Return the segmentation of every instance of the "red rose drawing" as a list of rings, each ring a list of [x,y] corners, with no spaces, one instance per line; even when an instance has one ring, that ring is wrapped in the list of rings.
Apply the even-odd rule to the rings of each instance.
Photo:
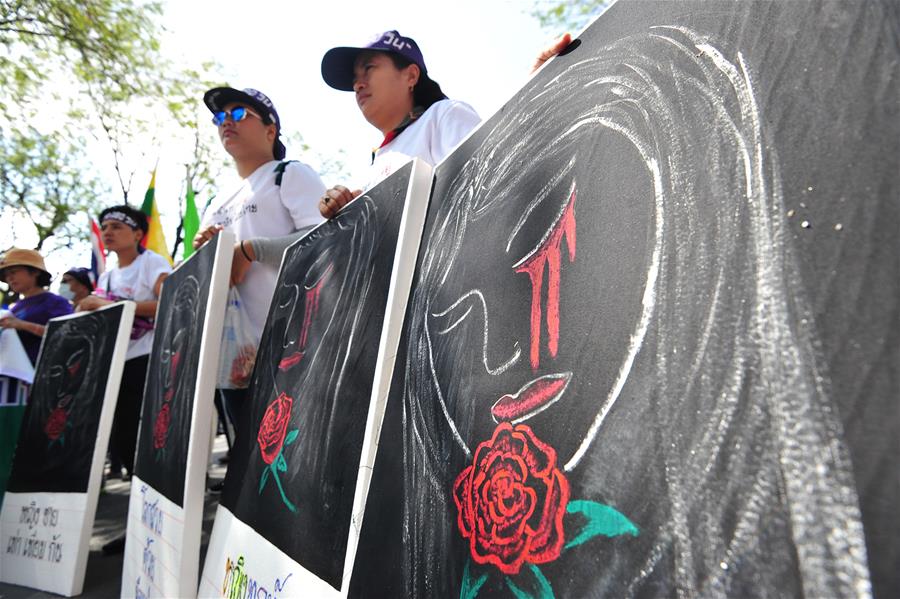
[[[67,422],[67,413],[63,408],[58,407],[51,411],[44,428],[44,432],[51,441],[57,440],[64,433]]]
[[[458,525],[463,537],[470,539],[470,550],[475,563],[492,564],[507,575],[517,574],[524,563],[538,564],[550,562],[558,558],[564,544],[563,519],[569,499],[569,483],[556,464],[556,451],[536,437],[529,426],[521,424],[514,426],[504,421],[495,429],[492,438],[477,447],[472,465],[463,470],[454,483],[453,493],[458,512]]]
[[[282,392],[277,399],[268,406],[259,429],[257,438],[262,454],[262,459],[267,464],[272,464],[281,452],[290,418],[293,399]]]
[[[154,424],[153,433],[153,443],[155,449],[162,449],[166,444],[167,434],[171,419],[170,408],[170,404],[166,403],[158,413]]]

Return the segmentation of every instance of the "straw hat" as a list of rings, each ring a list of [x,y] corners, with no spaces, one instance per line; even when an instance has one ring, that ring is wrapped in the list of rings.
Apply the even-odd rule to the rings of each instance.
[[[40,253],[34,250],[13,247],[8,250],[0,260],[0,279],[4,276],[6,268],[14,266],[25,266],[37,269],[49,274],[45,266],[43,258]]]

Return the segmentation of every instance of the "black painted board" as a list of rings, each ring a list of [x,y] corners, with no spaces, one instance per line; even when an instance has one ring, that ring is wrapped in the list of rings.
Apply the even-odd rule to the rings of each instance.
[[[16,450],[8,488],[9,492],[58,492],[87,493],[90,470],[98,435],[101,411],[123,307],[118,306],[104,310],[48,322]]]
[[[358,468],[397,239],[413,163],[408,164],[349,205],[339,215],[316,229],[286,250],[250,386],[250,400],[245,419],[240,422],[225,482],[222,505],[294,560],[336,588],[340,588]]]
[[[135,472],[138,477],[180,507],[184,507],[184,495],[195,388],[199,370],[202,335],[219,238],[215,237],[212,243],[206,244],[170,274],[162,286],[155,321],[155,331],[142,404],[141,419],[135,462]]]
[[[352,597],[620,597],[725,596],[892,597],[900,594],[899,468],[900,365],[900,68],[896,3],[623,1],[616,3],[581,35],[574,49],[550,63],[438,168],[379,445],[349,592]]]

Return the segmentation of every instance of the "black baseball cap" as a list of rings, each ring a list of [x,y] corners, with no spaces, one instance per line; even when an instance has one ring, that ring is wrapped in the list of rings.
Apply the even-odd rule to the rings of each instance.
[[[264,124],[274,124],[276,128],[276,137],[273,147],[273,154],[275,159],[280,160],[286,156],[286,149],[280,138],[281,125],[278,114],[271,100],[263,92],[250,88],[245,88],[241,90],[229,87],[218,87],[208,90],[204,95],[204,103],[212,113],[221,112],[228,103],[240,103],[255,109],[263,119]]]
[[[330,49],[324,56],[321,65],[322,76],[326,83],[333,88],[343,91],[353,91],[353,70],[356,59],[362,52],[372,50],[395,53],[402,56],[419,67],[423,76],[427,76],[427,70],[422,53],[417,44],[412,38],[403,36],[396,30],[391,30],[377,35],[374,40],[363,46],[357,47],[338,47]]]

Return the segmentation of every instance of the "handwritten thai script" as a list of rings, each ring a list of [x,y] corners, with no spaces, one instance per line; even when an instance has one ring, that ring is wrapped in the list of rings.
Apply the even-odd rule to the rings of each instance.
[[[226,558],[225,577],[223,581],[222,594],[227,599],[278,599],[278,594],[283,592],[292,574],[288,574],[284,579],[276,578],[270,590],[248,575],[245,569],[244,557],[240,555],[236,563],[232,562],[230,558]]]
[[[158,508],[159,498],[152,502],[148,501],[146,496],[147,486],[142,484],[140,492],[142,497],[141,522],[156,534],[161,535],[163,526],[163,518],[164,512]]]

